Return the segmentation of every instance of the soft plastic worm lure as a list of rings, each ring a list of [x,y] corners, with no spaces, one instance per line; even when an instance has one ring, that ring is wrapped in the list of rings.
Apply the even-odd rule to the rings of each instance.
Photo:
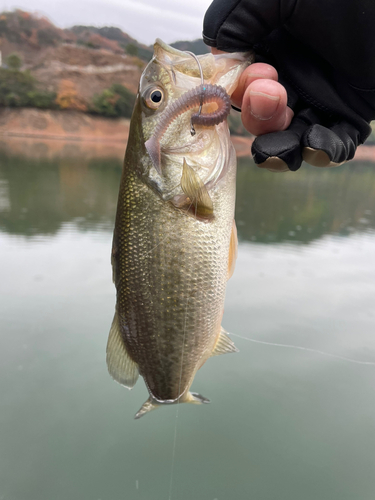
[[[220,86],[209,84],[202,84],[185,93],[178,99],[170,104],[164,112],[155,130],[154,134],[145,144],[146,148],[157,171],[161,173],[160,162],[161,164],[160,151],[160,141],[168,128],[173,121],[184,112],[199,106],[199,110],[191,116],[191,123],[192,127],[191,132],[193,136],[195,133],[194,125],[213,126],[218,124],[225,120],[229,113],[231,108],[230,98],[225,89]],[[209,103],[217,103],[217,109],[210,113],[201,113],[202,106]]]

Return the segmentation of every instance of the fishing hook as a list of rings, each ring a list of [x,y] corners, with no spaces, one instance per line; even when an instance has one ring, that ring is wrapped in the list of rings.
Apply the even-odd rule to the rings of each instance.
[[[198,58],[193,52],[189,51],[183,51],[188,54],[194,58],[198,66],[200,74],[201,83],[203,90],[203,91],[200,97],[200,104],[199,109],[197,115],[198,117],[201,113],[203,104],[205,87],[204,86],[204,79],[202,67],[200,62]],[[193,123],[191,121],[191,127],[190,132],[193,137],[196,133]]]

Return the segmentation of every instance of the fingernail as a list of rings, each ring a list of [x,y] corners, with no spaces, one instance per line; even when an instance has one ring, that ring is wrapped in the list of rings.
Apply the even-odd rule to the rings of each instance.
[[[269,157],[262,163],[256,165],[259,166],[257,167],[266,169],[272,172],[289,172],[290,170],[287,165],[281,158],[275,157]]]
[[[250,111],[253,116],[259,120],[268,120],[272,118],[276,112],[280,101],[280,97],[267,94],[262,92],[251,91],[249,92],[250,100]]]

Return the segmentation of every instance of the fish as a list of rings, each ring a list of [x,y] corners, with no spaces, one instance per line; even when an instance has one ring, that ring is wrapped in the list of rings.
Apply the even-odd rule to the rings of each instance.
[[[226,119],[230,109],[230,95],[236,88],[240,74],[251,63],[251,55],[242,53],[197,56],[170,47],[158,38],[154,45],[154,56],[143,71],[132,116],[119,193],[111,256],[113,279],[117,293],[115,312],[107,343],[106,358],[108,370],[113,379],[129,389],[133,388],[139,376],[143,378],[150,396],[134,417],[138,418],[164,405],[180,403],[209,403],[208,398],[189,390],[196,373],[210,357],[238,351],[229,335],[221,326],[227,280],[233,273],[237,251],[237,237],[234,219],[236,176],[236,158]]]

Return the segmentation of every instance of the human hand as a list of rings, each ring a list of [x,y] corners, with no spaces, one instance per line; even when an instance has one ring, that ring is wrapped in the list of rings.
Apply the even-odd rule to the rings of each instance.
[[[204,28],[204,40],[211,46],[228,52],[254,50],[258,61],[245,71],[232,98],[235,105],[242,108],[242,120],[249,131],[258,136],[253,144],[252,151],[255,161],[259,166],[273,170],[297,170],[303,159],[316,166],[336,166],[352,158],[358,145],[364,141],[370,132],[369,121],[375,117],[375,76],[375,66],[373,56],[375,44],[375,5],[362,0],[354,3],[350,0],[322,0],[293,2],[288,0],[241,0],[215,0],[206,13]],[[359,23],[354,31],[353,18]],[[279,71],[279,82],[277,72],[272,66],[276,66]]]
[[[256,136],[282,131],[288,128],[294,115],[293,111],[287,104],[287,93],[285,87],[278,82],[278,74],[275,68],[265,63],[254,63],[243,72],[240,78],[239,83],[235,91],[232,95],[232,102],[234,106],[242,110],[241,116],[243,124],[248,131]],[[289,171],[288,167],[282,159],[269,159],[257,166],[262,168],[266,168],[272,171]]]

